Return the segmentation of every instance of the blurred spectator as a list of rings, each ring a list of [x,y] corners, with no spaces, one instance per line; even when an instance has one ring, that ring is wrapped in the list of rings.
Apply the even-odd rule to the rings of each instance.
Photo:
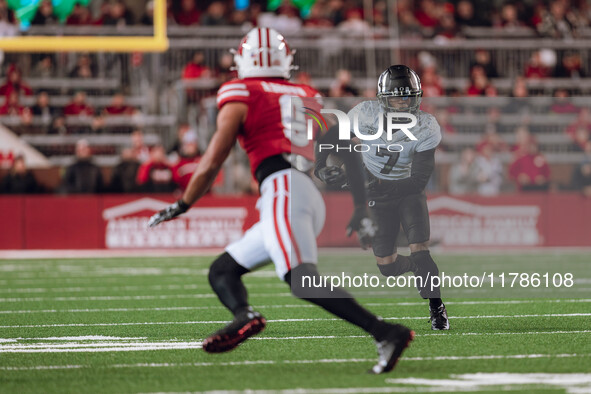
[[[213,1],[208,7],[205,13],[201,16],[200,20],[200,24],[204,26],[216,26],[227,25],[228,22],[225,17],[225,4],[220,1]]]
[[[102,24],[106,26],[114,26],[119,27],[126,26],[132,24],[132,18],[131,14],[122,0],[116,0],[111,2],[107,13],[103,17]]]
[[[39,60],[32,71],[31,76],[42,78],[50,78],[54,77],[55,70],[54,65],[53,57],[51,55],[47,55],[42,57],[40,61]]]
[[[31,171],[26,168],[24,156],[19,155],[14,158],[12,166],[8,174],[0,181],[0,194],[27,194],[39,192],[41,189]]]
[[[201,51],[196,51],[193,55],[192,59],[185,66],[182,72],[182,79],[192,79],[209,77],[211,76],[211,72],[209,68],[203,64],[204,60],[204,55]]]
[[[542,21],[538,24],[537,29],[539,34],[544,37],[557,38],[571,38],[579,36],[577,31],[579,23],[575,14],[568,6],[567,2],[560,0],[555,0],[550,3],[549,10],[542,13]]]
[[[93,117],[91,121],[90,128],[88,128],[82,129],[82,131],[87,133],[94,134],[99,134],[103,132],[105,128],[105,120],[103,116],[99,115]],[[112,128],[112,132],[114,133],[119,131],[118,129]],[[124,132],[128,132],[131,131],[127,128],[125,128]]]
[[[374,3],[373,14],[373,25],[378,28],[388,28],[388,12],[389,12],[387,3],[383,0],[379,0]]]
[[[86,103],[86,93],[83,91],[77,91],[74,96],[72,101],[64,107],[63,113],[67,116],[91,116],[94,114],[94,110],[91,106]]]
[[[461,27],[466,26],[470,27],[481,26],[485,26],[484,21],[480,20],[475,14],[474,10],[474,6],[472,2],[468,0],[460,0],[456,5],[455,11],[455,15],[456,23]]]
[[[532,102],[526,99],[529,95],[526,79],[522,77],[519,77],[514,80],[512,90],[510,96],[514,99],[512,99],[502,108],[502,112],[508,114],[527,114],[531,112],[532,108]]]
[[[14,12],[9,8],[7,0],[0,0],[0,21],[7,24],[14,24],[15,21]]]
[[[148,146],[144,144],[143,132],[138,129],[132,132],[130,136],[131,140],[131,149],[135,159],[141,163],[147,162],[150,158],[150,150]]]
[[[167,162],[164,147],[161,145],[155,145],[150,152],[150,159],[144,163],[139,167],[136,180],[137,184],[143,192],[162,193],[168,193],[175,190],[175,184],[173,180],[173,175],[172,170]]]
[[[13,116],[30,117],[31,113],[30,109],[24,106],[19,103],[19,97],[17,91],[12,91],[6,99],[4,105],[0,107],[0,115]]]
[[[33,115],[42,117],[43,121],[48,122],[52,119],[55,114],[55,109],[50,106],[50,99],[47,91],[40,91],[37,95],[37,99],[35,105],[31,109]]]
[[[515,181],[519,191],[544,191],[548,190],[550,177],[550,168],[543,154],[539,153],[537,144],[533,143],[529,144],[527,153],[520,156],[516,156],[509,168],[509,177]]]
[[[294,82],[300,84],[304,84],[312,86],[314,86],[312,79],[312,78],[309,73],[302,71],[298,71],[295,75]]]
[[[561,114],[571,114],[579,112],[579,108],[572,103],[570,99],[568,90],[564,89],[557,89],[554,93],[554,98],[553,103],[550,107],[550,111],[554,113]]]
[[[53,14],[53,6],[51,0],[42,0],[38,8],[35,16],[31,22],[32,25],[53,25],[58,23],[57,18]]]
[[[584,150],[586,154],[582,162],[577,166],[575,168],[573,172],[571,183],[572,188],[582,192],[585,197],[591,197],[591,141],[587,141],[585,145]]]
[[[187,26],[199,23],[201,15],[197,8],[195,0],[181,0],[179,9],[174,15],[175,19],[178,24],[183,26]]]
[[[421,76],[420,75],[424,98],[425,97],[439,97],[444,95],[444,91],[442,86],[440,77],[437,74],[436,67],[429,67],[424,69]]]
[[[509,29],[511,28],[525,26],[523,21],[519,20],[519,16],[518,11],[516,4],[510,2],[504,4],[501,9],[501,27]]]
[[[341,22],[338,26],[339,31],[343,34],[348,35],[359,35],[364,33],[370,30],[370,27],[367,23],[363,18],[362,10],[355,8],[347,11],[345,21]]]
[[[237,77],[237,74],[235,70],[232,70],[233,64],[234,62],[232,54],[228,53],[225,53],[220,56],[216,70],[216,77],[219,83],[221,84],[231,80]]]
[[[558,78],[585,78],[585,74],[582,68],[582,62],[581,57],[579,53],[573,52],[564,55],[560,64],[556,68],[554,76]]]
[[[498,78],[499,75],[495,66],[492,60],[490,51],[483,49],[478,49],[475,53],[473,62],[471,62],[470,69],[471,71],[475,67],[480,66],[484,71],[485,75],[489,78]]]
[[[477,170],[478,194],[486,196],[493,196],[499,194],[503,179],[503,165],[492,145],[484,145],[476,159]]]
[[[511,97],[518,98],[524,98],[529,97],[529,94],[526,80],[522,77],[519,77],[514,80],[512,91],[511,93]]]
[[[141,24],[144,25],[149,26],[153,26],[154,22],[154,0],[149,0],[151,1],[147,1],[145,7],[145,11],[140,21]]]
[[[462,36],[461,30],[456,23],[452,13],[446,12],[440,16],[439,20],[439,24],[434,30],[434,39],[437,43],[438,40],[447,40],[457,38]]]
[[[97,73],[95,68],[89,55],[87,54],[82,54],[78,57],[76,66],[69,72],[68,76],[72,78],[92,78],[96,77]]]
[[[334,97],[344,97],[357,96],[358,94],[357,90],[351,85],[352,81],[352,75],[350,71],[343,69],[341,69],[336,71],[336,79],[331,83],[329,91],[329,96]]]
[[[526,126],[520,126],[514,131],[515,137],[515,144],[510,148],[516,158],[529,153],[529,146],[532,144],[537,144],[537,141]]]
[[[0,86],[0,95],[9,96],[11,92],[15,91],[19,95],[32,95],[33,91],[27,84],[22,81],[22,76],[21,72],[19,68],[12,64],[9,67],[7,71],[7,79],[4,85]]]
[[[93,21],[91,13],[88,7],[80,5],[81,4],[76,4],[72,12],[68,17],[66,21],[66,25],[73,25],[77,26],[88,25],[92,25]]]
[[[60,114],[52,119],[52,120],[47,132],[48,134],[59,135],[63,135],[68,134],[68,130],[66,124],[65,116]]]
[[[121,161],[114,167],[111,177],[109,191],[115,193],[132,193],[138,191],[136,180],[137,175],[140,164],[136,158],[132,149],[130,148],[124,148],[121,153]]]
[[[524,76],[529,79],[538,79],[545,78],[549,77],[552,73],[551,59],[545,57],[549,57],[549,52],[539,51],[535,51],[532,55],[525,69]]]
[[[331,22],[333,26],[336,26],[345,20],[345,5],[343,0],[328,0],[326,14],[328,18]]]
[[[273,28],[285,34],[296,33],[300,31],[302,25],[302,21],[299,17],[299,12],[297,8],[287,3],[278,8],[275,13],[268,12],[264,13],[261,13],[257,21],[259,26],[263,26]]]
[[[0,169],[9,169],[12,167],[14,160],[14,155],[13,151],[8,151],[8,152],[0,150]]]
[[[423,36],[423,32],[420,25],[411,10],[402,10],[399,15],[399,28],[400,36],[406,39],[421,39]]]
[[[249,20],[249,15],[247,10],[236,10],[230,14],[229,25],[235,26],[242,27],[244,31],[251,29],[253,26]]]
[[[12,11],[8,10],[8,6],[5,0],[0,0],[0,37],[12,37],[17,35],[19,31],[18,27],[14,23],[14,17]]]
[[[496,95],[496,90],[489,80],[485,73],[484,69],[480,66],[476,66],[471,69],[470,85],[468,86],[466,94],[469,96],[492,96]]]
[[[452,124],[450,118],[450,113],[448,112],[448,108],[442,108],[437,111],[435,116],[440,126],[441,132],[442,130],[443,135],[450,134],[455,134],[458,132]]]
[[[414,16],[419,24],[424,28],[433,29],[439,25],[439,19],[441,12],[441,5],[437,3],[433,0],[420,0],[414,12]]]
[[[591,132],[591,113],[589,108],[581,108],[576,121],[567,126],[565,131],[568,136],[572,139],[578,149],[584,150],[590,138]]]
[[[304,21],[304,26],[309,27],[332,27],[333,25],[331,21],[327,16],[325,4],[320,2],[316,2],[312,7],[308,16]]]
[[[193,173],[197,167],[200,158],[197,135],[195,131],[188,131],[183,135],[182,142],[179,153],[179,158],[176,164],[172,168],[174,182],[178,185],[181,190],[185,190],[190,180]]]
[[[181,153],[182,146],[184,137],[187,133],[197,133],[187,124],[182,124],[178,126],[176,138],[172,146],[168,151],[168,154],[172,161],[177,160]]]
[[[451,166],[448,176],[449,178],[449,193],[456,195],[472,194],[477,191],[478,181],[478,167],[475,162],[476,154],[474,150],[470,148],[467,148],[461,151],[460,161]]]
[[[121,93],[116,93],[112,98],[111,104],[103,109],[103,115],[107,116],[118,115],[132,115],[138,111],[134,107],[128,106],[125,102],[125,96]]]
[[[110,8],[110,2],[108,1],[103,1],[100,5],[100,9],[99,16],[93,21],[93,25],[97,25],[98,26],[102,25],[105,17],[109,14]]]
[[[63,181],[64,190],[69,194],[82,193],[99,193],[103,191],[104,187],[102,174],[100,168],[92,162],[92,154],[91,149],[87,141],[83,139],[77,142],[75,150],[76,160],[73,164],[67,167]]]
[[[493,152],[500,152],[507,151],[508,147],[505,141],[501,137],[497,131],[495,125],[490,123],[485,126],[485,131],[480,142],[476,146],[476,151],[479,153],[483,153],[484,150],[489,147],[491,148]]]

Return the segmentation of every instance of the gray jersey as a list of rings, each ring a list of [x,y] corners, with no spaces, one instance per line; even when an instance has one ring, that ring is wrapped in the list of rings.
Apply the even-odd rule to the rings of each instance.
[[[417,124],[413,127],[408,129],[418,140],[412,140],[403,132],[399,130],[392,134],[392,140],[388,141],[385,130],[380,139],[362,142],[371,148],[364,147],[362,154],[364,164],[371,174],[378,178],[386,180],[400,180],[410,176],[412,160],[415,152],[420,152],[436,148],[441,140],[440,127],[434,116],[420,110],[417,115]],[[385,116],[378,101],[364,101],[349,111],[348,115],[351,122],[351,132],[353,132],[354,113],[358,114],[359,133],[375,135],[378,131],[380,119]],[[402,145],[401,152],[391,152],[399,149]]]

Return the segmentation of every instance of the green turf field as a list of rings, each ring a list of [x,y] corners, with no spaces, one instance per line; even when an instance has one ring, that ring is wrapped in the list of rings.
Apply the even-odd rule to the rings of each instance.
[[[416,331],[417,337],[392,373],[377,376],[364,373],[374,364],[375,346],[364,332],[290,296],[287,288],[269,268],[250,275],[246,280],[251,302],[269,321],[267,330],[228,354],[208,355],[201,350],[201,341],[231,317],[213,295],[207,282],[207,268],[212,258],[199,257],[131,258],[24,260],[0,260],[0,393],[77,393],[194,392],[224,390],[263,390],[267,392],[301,389],[293,393],[414,392],[494,392],[501,391],[590,393],[591,389],[591,298],[559,298],[551,290],[545,299],[446,299],[452,330],[443,333],[431,331],[427,316],[429,307],[411,291],[403,298],[364,298],[360,302],[385,318],[404,323]],[[557,258],[553,254],[542,253],[516,256],[487,256],[491,261],[520,262],[529,259],[541,264]],[[471,261],[482,256],[435,255],[438,262]],[[589,263],[589,256],[582,253],[569,255],[569,260]],[[365,257],[368,265],[373,259]]]

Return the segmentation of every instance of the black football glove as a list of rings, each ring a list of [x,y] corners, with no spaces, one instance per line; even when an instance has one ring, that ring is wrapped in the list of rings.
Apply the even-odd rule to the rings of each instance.
[[[326,184],[330,186],[337,186],[341,187],[347,183],[347,176],[345,172],[342,167],[334,166],[327,166],[320,168],[316,168],[314,172],[317,178]]]
[[[154,227],[160,223],[166,221],[170,220],[186,212],[190,207],[190,206],[180,199],[179,200],[157,213],[150,218],[148,223],[149,227]]]
[[[353,232],[357,232],[357,235],[362,248],[364,250],[370,247],[377,231],[377,227],[366,206],[357,206],[355,209],[352,217],[347,228],[347,236],[350,237]]]

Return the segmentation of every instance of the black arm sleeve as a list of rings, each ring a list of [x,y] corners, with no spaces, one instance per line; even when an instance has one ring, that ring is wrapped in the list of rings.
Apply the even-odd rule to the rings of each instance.
[[[393,181],[396,194],[402,195],[417,194],[422,192],[426,186],[434,170],[435,164],[435,159],[434,157],[435,149],[431,149],[425,151],[415,152],[412,163],[411,170],[411,176],[401,180]]]
[[[329,129],[326,133],[318,138],[317,143],[317,148],[322,144],[331,144],[334,149],[323,149],[325,150],[316,149],[316,168],[321,168],[326,166],[326,161],[330,153],[334,153],[344,162],[345,170],[348,180],[351,192],[355,206],[365,205],[366,201],[365,178],[362,165],[362,160],[359,153],[354,151],[350,140],[340,140],[339,135],[338,124]]]

